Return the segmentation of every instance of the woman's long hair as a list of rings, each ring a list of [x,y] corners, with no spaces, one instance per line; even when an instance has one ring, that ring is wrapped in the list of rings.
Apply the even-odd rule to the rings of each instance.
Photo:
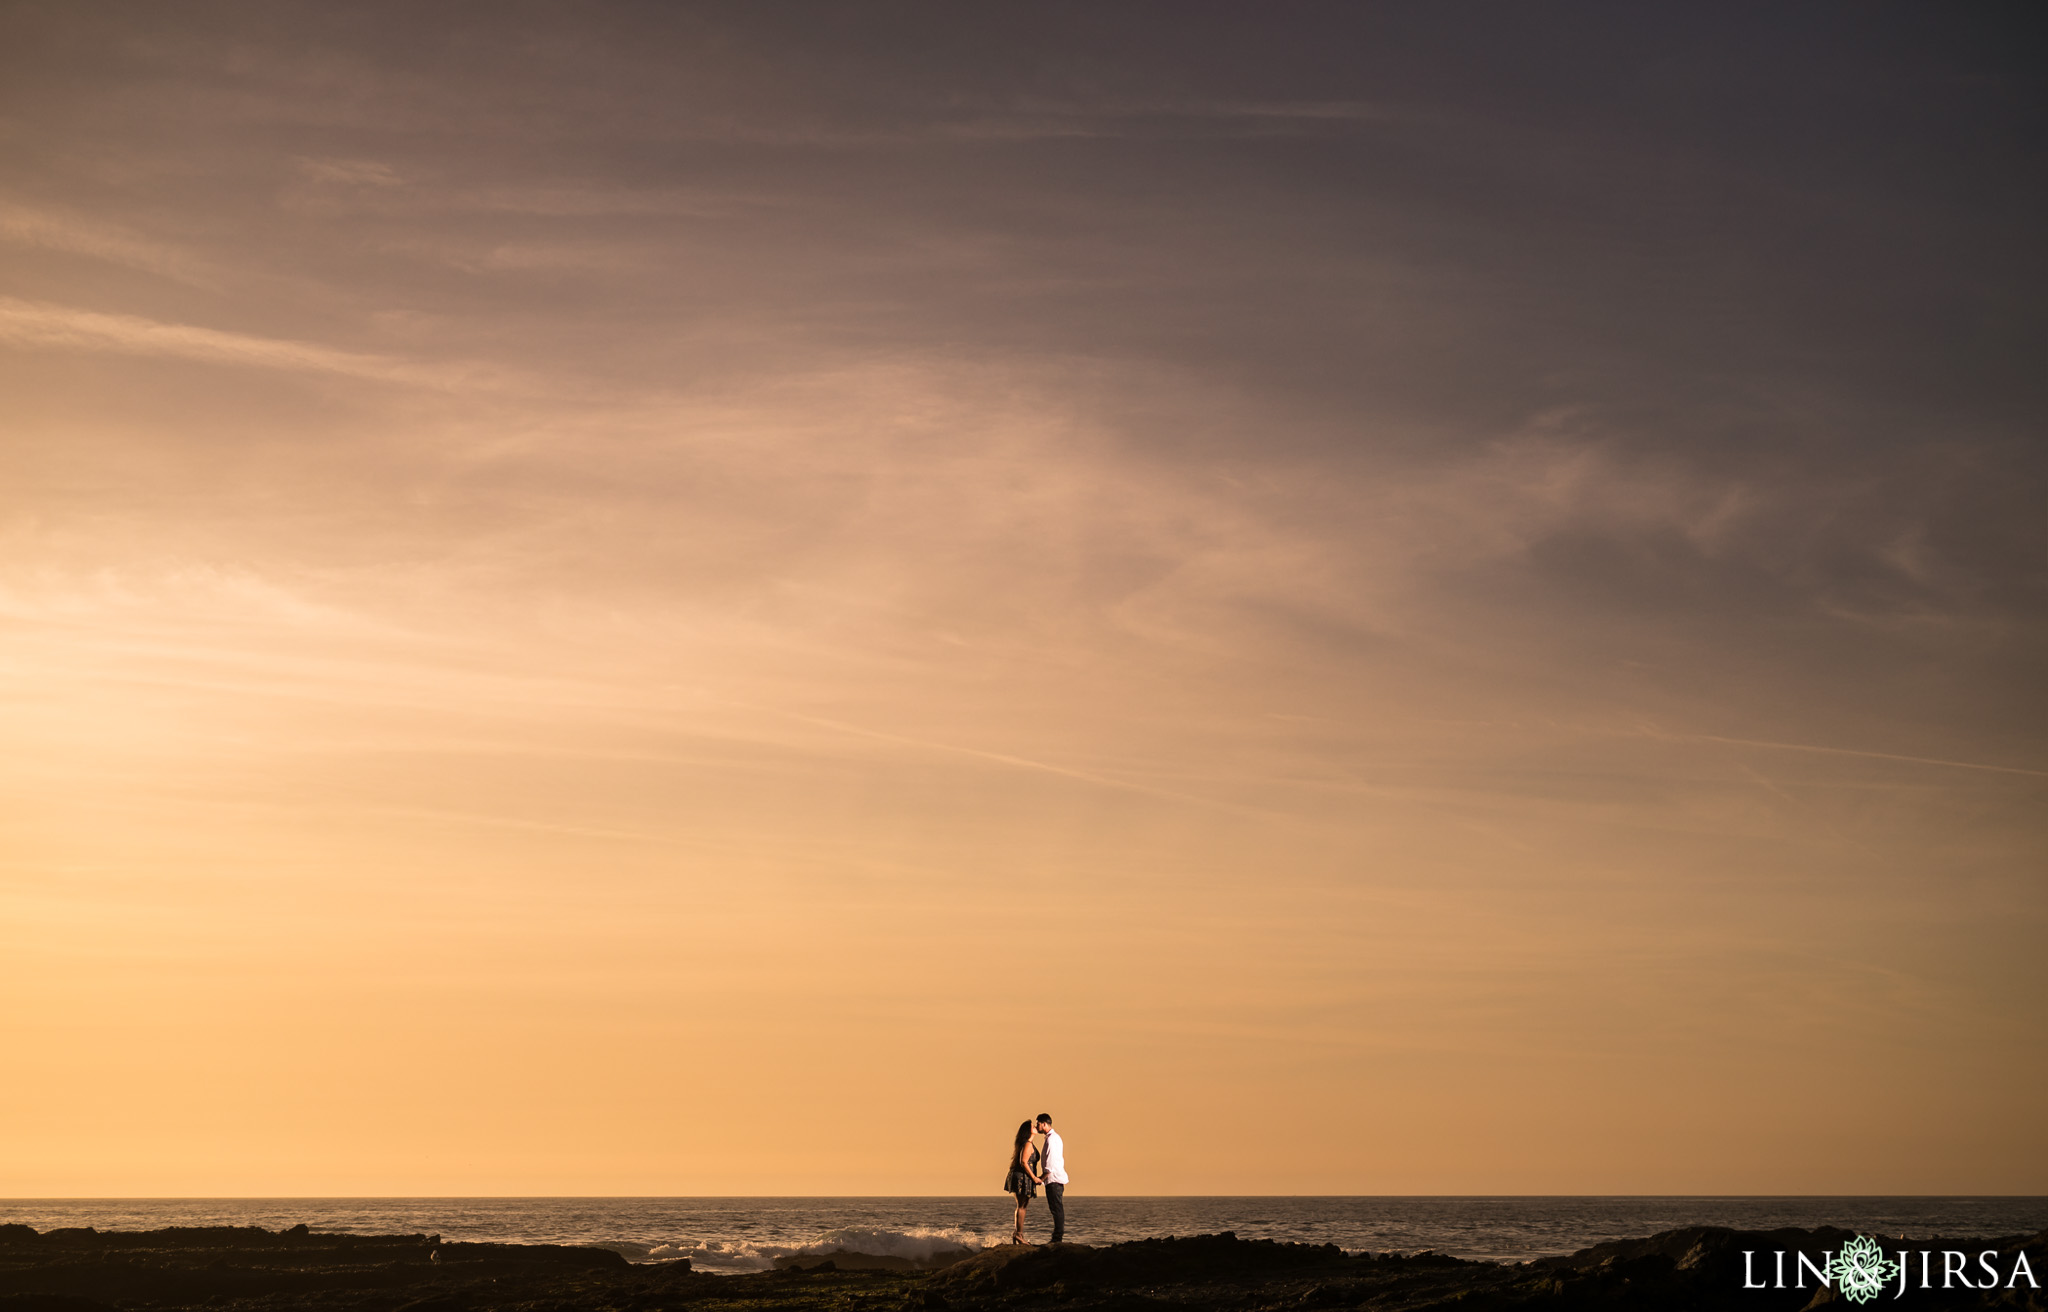
[[[1021,1123],[1018,1129],[1009,1162],[1009,1166],[1021,1168],[1020,1154],[1032,1137],[1033,1131],[1033,1122],[1028,1119]]]

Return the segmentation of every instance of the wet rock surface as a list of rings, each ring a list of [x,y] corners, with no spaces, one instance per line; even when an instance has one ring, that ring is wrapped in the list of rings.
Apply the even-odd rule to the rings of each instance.
[[[1817,1258],[1853,1237],[1845,1231],[1686,1229],[1511,1266],[1431,1254],[1348,1255],[1333,1247],[1241,1240],[1229,1233],[1121,1244],[995,1248],[933,1272],[847,1268],[834,1261],[748,1276],[693,1273],[685,1262],[633,1265],[609,1250],[567,1246],[441,1242],[437,1235],[354,1236],[247,1228],[185,1228],[136,1233],[33,1229],[0,1225],[0,1312],[662,1312],[700,1304],[706,1312],[812,1308],[844,1312],[1207,1312],[1313,1312],[1318,1309],[1752,1309],[1763,1312],[1852,1304],[1808,1278],[1807,1288],[1743,1288],[1748,1275],[1771,1282],[1778,1250]],[[2027,1238],[1893,1241],[1887,1247],[1968,1252],[1973,1286],[1984,1283],[1983,1253],[1999,1274],[1994,1288],[1943,1288],[1920,1289],[1915,1265],[1902,1298],[1888,1286],[1871,1307],[2048,1309],[2041,1291],[2007,1278],[2021,1260],[2037,1280],[2048,1274],[2048,1232]]]

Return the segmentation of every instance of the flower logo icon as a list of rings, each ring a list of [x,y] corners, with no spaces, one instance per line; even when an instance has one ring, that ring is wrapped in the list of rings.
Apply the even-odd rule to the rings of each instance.
[[[1832,1261],[1832,1275],[1836,1288],[1845,1298],[1858,1303],[1868,1302],[1875,1297],[1900,1270],[1900,1263],[1887,1257],[1875,1240],[1861,1235],[1844,1245]]]

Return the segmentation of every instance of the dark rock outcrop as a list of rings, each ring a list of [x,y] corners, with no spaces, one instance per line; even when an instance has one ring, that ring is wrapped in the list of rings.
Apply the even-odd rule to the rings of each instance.
[[[853,1268],[853,1254],[822,1255],[759,1276],[715,1276],[689,1271],[687,1262],[633,1265],[609,1250],[563,1246],[441,1242],[437,1236],[358,1236],[222,1227],[114,1234],[83,1228],[42,1233],[14,1225],[0,1229],[0,1312],[680,1312],[688,1304],[718,1304],[707,1312],[1311,1312],[1339,1309],[1695,1309],[1701,1312],[1788,1312],[1842,1301],[1825,1287],[1744,1288],[1746,1273],[1776,1278],[1775,1254],[1837,1252],[1853,1235],[1839,1230],[1745,1232],[1698,1226],[1517,1265],[1466,1261],[1439,1254],[1346,1254],[1333,1247],[1243,1240],[1229,1233],[1092,1247],[1076,1244],[991,1249],[934,1272]],[[1905,1298],[1882,1305],[1906,1309],[1995,1308],[2048,1312],[2048,1300],[2021,1280],[1987,1289],[1918,1289],[1916,1279]],[[2048,1234],[2004,1239],[1888,1241],[1886,1247],[1994,1253],[1997,1269],[2010,1274],[2023,1253],[2036,1280],[2048,1275]],[[1744,1251],[1763,1257],[1745,1268]]]

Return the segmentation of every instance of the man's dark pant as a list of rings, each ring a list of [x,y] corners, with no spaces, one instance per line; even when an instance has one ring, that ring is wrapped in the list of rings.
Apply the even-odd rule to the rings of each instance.
[[[1065,1222],[1064,1209],[1064,1194],[1065,1184],[1050,1182],[1045,1185],[1045,1196],[1053,1227],[1050,1242],[1059,1244],[1063,1239]]]

